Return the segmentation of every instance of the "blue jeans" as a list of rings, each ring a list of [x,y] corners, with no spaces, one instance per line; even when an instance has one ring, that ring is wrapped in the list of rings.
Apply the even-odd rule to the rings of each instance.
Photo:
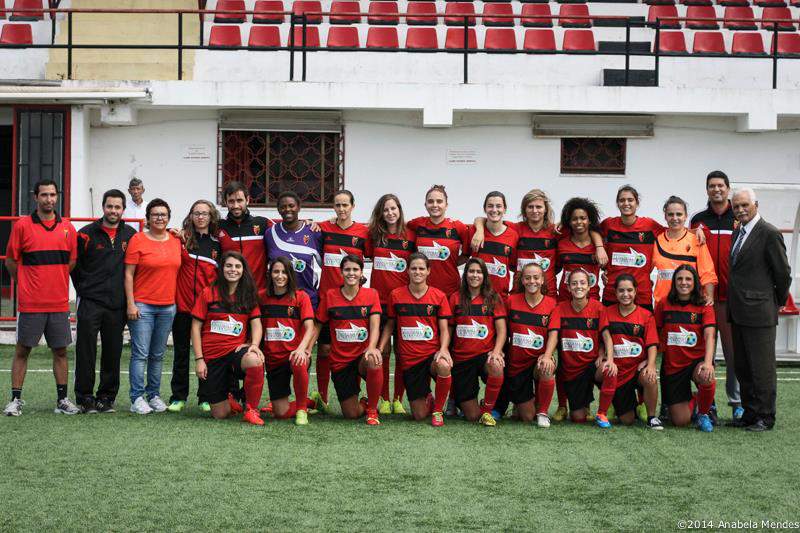
[[[140,316],[138,320],[128,321],[131,343],[131,354],[129,370],[130,376],[130,396],[132,404],[138,397],[146,395],[148,399],[159,396],[164,352],[176,311],[176,305],[153,305],[137,302],[136,306],[139,310]],[[147,369],[147,381],[146,388],[144,381],[145,365]]]

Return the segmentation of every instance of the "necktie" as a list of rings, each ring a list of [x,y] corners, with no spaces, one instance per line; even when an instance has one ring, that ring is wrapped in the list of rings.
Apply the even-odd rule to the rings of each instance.
[[[745,235],[746,231],[744,226],[740,227],[739,235],[731,255],[731,264],[735,264],[737,256],[741,248]]]

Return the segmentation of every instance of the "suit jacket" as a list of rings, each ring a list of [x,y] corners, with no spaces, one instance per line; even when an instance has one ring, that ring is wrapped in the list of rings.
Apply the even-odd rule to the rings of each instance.
[[[791,283],[791,277],[784,240],[780,232],[762,218],[755,226],[738,253],[735,264],[731,257],[728,293],[728,317],[732,323],[743,326],[756,327],[776,326],[778,322],[778,308],[785,303]],[[735,235],[738,239],[738,230]]]

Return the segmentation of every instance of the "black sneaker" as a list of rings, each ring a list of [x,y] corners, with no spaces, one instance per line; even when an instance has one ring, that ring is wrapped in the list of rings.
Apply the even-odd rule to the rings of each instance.
[[[105,400],[98,400],[95,405],[96,411],[94,412],[105,413],[114,413],[115,411],[113,401]]]
[[[91,398],[86,398],[79,403],[80,411],[83,414],[94,414],[98,413],[95,400]]]

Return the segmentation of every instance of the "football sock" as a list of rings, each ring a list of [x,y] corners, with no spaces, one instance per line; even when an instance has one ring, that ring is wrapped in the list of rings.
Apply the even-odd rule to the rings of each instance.
[[[377,409],[378,403],[381,393],[381,389],[383,382],[383,372],[381,368],[368,368],[367,371],[366,381],[367,397],[367,407],[370,409]]]
[[[436,376],[435,383],[434,401],[432,411],[435,412],[443,412],[451,386],[452,376]]]
[[[21,386],[20,388],[12,388],[11,392],[11,396],[12,400],[17,399],[21,399],[22,390]]]
[[[309,382],[308,369],[307,364],[302,365],[292,365],[291,368],[293,376],[293,381],[295,397],[299,399],[307,399]],[[301,406],[299,410],[307,410],[306,405],[307,401],[300,401]]]
[[[387,401],[390,397],[390,371],[389,358],[384,358],[382,366],[382,382],[381,397]]]
[[[402,370],[399,362],[396,358],[395,363],[394,386],[394,400],[402,400],[405,391],[405,387],[404,383]]]
[[[556,385],[554,378],[548,379],[540,379],[536,385],[536,397],[537,413],[548,413],[554,391]]]
[[[246,404],[249,409],[257,409],[263,391],[264,379],[264,368],[262,364],[258,366],[245,369],[244,386]]]
[[[708,414],[715,395],[716,383],[717,382],[713,381],[711,383],[700,385],[698,385],[697,403],[699,414]]]
[[[503,375],[498,376],[488,376],[486,386],[482,410],[484,412],[489,412],[493,409],[503,383]]]
[[[560,377],[556,377],[556,388],[558,403],[559,408],[563,407],[566,408],[567,404],[567,397],[566,392],[563,381]]]
[[[324,402],[328,403],[328,389],[330,377],[329,357],[317,357],[317,358],[316,370],[317,374],[317,388]]]
[[[56,385],[57,393],[57,399],[60,400],[65,399],[67,396],[67,385],[65,384],[58,384]]]
[[[597,414],[605,416],[614,396],[617,385],[617,376],[605,376],[604,375],[600,390],[599,406],[598,404]]]

